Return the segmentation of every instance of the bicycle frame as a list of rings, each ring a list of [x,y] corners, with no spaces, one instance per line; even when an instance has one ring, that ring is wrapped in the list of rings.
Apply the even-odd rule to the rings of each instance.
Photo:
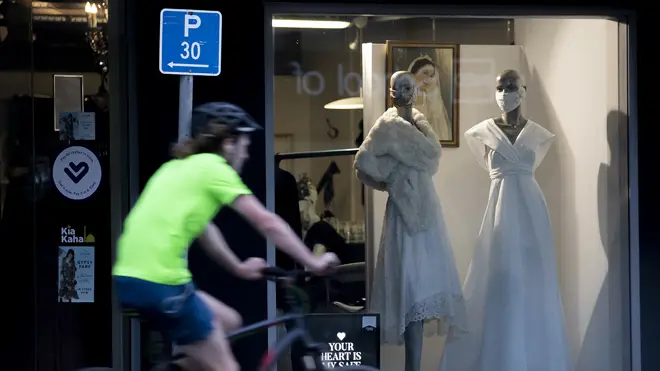
[[[286,301],[292,310],[288,313],[273,319],[261,321],[244,327],[229,334],[226,338],[231,342],[252,335],[257,332],[276,326],[288,323],[293,323],[293,328],[271,348],[264,354],[259,366],[259,371],[273,371],[277,362],[282,355],[297,342],[302,343],[305,358],[311,356],[314,365],[308,365],[308,369],[313,367],[320,371],[325,369],[320,359],[321,347],[313,343],[310,335],[306,329],[304,318],[301,307],[303,300],[298,288],[289,280],[277,280],[285,289]]]

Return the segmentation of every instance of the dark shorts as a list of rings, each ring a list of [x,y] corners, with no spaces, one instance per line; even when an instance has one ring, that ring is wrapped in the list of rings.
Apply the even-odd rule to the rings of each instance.
[[[114,276],[113,279],[118,297],[121,304],[125,309],[135,310],[169,336],[177,345],[186,345],[207,339],[213,330],[213,313],[196,293],[196,288],[192,282],[184,285],[164,285],[130,277]]]

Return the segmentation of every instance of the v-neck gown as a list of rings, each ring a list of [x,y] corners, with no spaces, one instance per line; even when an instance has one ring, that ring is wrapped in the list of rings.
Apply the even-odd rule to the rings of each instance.
[[[530,120],[519,134],[515,142],[511,142],[493,120],[489,119],[474,126],[465,133],[466,140],[480,165],[489,173],[491,180],[489,199],[464,287],[468,316],[468,334],[449,334],[439,367],[439,371],[572,371],[573,363],[569,349],[559,288],[554,243],[546,201],[533,174],[547,152],[555,135]]]

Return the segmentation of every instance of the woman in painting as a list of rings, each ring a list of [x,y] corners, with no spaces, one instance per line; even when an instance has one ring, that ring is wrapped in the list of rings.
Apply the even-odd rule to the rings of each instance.
[[[447,112],[441,93],[438,71],[436,65],[429,56],[425,55],[413,60],[408,69],[415,77],[419,92],[413,107],[417,109],[426,117],[435,133],[440,140],[452,140],[452,125]]]
[[[69,249],[64,257],[62,258],[60,274],[60,286],[59,293],[60,301],[66,301],[71,302],[72,299],[78,299],[78,295],[76,289],[77,282],[75,278],[76,276],[75,253],[73,249]]]

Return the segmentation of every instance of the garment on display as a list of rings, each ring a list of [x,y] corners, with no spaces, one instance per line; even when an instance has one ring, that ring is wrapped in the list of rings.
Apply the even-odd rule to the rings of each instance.
[[[416,92],[414,76],[408,72],[397,72],[392,77],[390,91],[395,107],[388,109],[377,121],[366,137],[359,150],[354,164],[358,179],[367,186],[388,193],[388,197],[370,301],[370,310],[381,314],[381,341],[386,344],[402,344],[406,340],[406,371],[418,371],[420,367],[422,340],[422,330],[425,322],[435,322],[428,329],[428,334],[442,334],[453,328],[455,333],[466,328],[464,305],[460,282],[441,209],[440,202],[435,190],[432,177],[437,171],[441,152],[441,146],[429,123],[422,113],[412,107]]]
[[[341,172],[336,162],[332,161],[322,176],[317,186],[317,191],[321,191],[323,195],[324,206],[324,210],[331,213],[332,206],[332,202],[334,198],[334,176],[341,173]]]
[[[525,88],[517,71],[508,70],[497,76],[497,100],[503,113],[500,117],[485,120],[466,131],[465,138],[479,165],[490,174],[491,182],[489,199],[464,288],[469,324],[469,332],[458,337],[450,332],[439,368],[440,371],[573,371],[563,315],[552,230],[545,198],[534,176],[535,171],[544,158],[553,141],[554,135],[537,123],[521,116],[521,103]]]

